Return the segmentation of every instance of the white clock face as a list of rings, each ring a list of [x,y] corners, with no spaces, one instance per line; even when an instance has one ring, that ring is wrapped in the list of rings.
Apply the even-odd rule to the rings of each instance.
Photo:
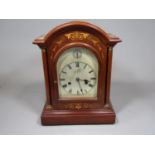
[[[62,98],[69,98],[67,97],[74,98],[80,98],[97,97],[98,77],[98,62],[95,55],[94,56],[93,52],[86,48],[78,47],[73,47],[75,48],[70,48],[64,51],[62,55],[59,58],[57,64],[57,73],[58,83],[59,97]]]

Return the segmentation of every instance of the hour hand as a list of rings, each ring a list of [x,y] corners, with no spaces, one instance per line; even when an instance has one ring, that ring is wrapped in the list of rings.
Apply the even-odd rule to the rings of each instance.
[[[80,78],[76,78],[77,83],[78,82],[80,90],[82,93],[83,95],[83,91],[80,83]]]

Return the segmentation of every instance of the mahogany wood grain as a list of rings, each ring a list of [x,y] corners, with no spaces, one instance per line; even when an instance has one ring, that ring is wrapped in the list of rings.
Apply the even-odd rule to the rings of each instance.
[[[112,108],[112,107],[96,109],[84,110],[61,110],[47,109],[48,103],[44,108],[41,119],[42,125],[62,125],[79,124],[111,124],[115,123],[115,117],[116,117],[114,112]],[[110,106],[110,103],[109,104]]]
[[[107,67],[107,72],[106,76],[107,74],[106,81],[107,79],[106,85],[107,83],[106,88],[106,94],[107,92],[106,97],[106,103],[110,102],[110,91],[111,79],[112,65],[112,58],[113,54],[112,51],[113,53],[112,49],[113,51],[112,47],[110,47],[106,50],[108,50],[107,55],[107,64],[108,62]]]

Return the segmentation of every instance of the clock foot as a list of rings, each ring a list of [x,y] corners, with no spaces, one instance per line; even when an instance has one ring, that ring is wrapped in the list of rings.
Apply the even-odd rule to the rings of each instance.
[[[96,109],[84,110],[56,110],[52,108],[53,107],[48,104],[46,104],[43,111],[41,118],[42,125],[58,125],[83,124],[111,124],[115,123],[115,113],[112,108],[111,106],[107,108]]]

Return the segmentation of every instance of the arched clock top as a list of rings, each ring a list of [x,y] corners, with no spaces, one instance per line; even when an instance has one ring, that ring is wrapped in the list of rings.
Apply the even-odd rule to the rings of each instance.
[[[80,31],[91,34],[95,36],[101,40],[103,44],[111,46],[113,46],[117,43],[122,41],[117,37],[111,34],[105,32],[105,31],[94,25],[86,22],[77,21],[73,21],[73,22],[66,23],[59,26],[58,26],[45,35],[39,37],[33,41],[33,44],[37,44],[40,48],[44,48],[50,46],[50,45],[56,37],[62,35],[60,34],[69,33],[75,31]],[[71,34],[67,36],[71,39],[72,35]],[[76,35],[75,36],[76,38]]]
[[[103,55],[105,54],[106,50],[102,50],[106,48],[99,39],[95,36],[89,33],[88,33],[81,31],[73,31],[71,32],[65,33],[59,36],[55,39],[49,48],[49,56],[55,61],[53,62],[57,61],[58,57],[63,53],[63,51],[69,48],[76,47],[84,47],[89,49],[94,53],[97,58],[100,64],[102,62],[100,53],[103,53]]]

